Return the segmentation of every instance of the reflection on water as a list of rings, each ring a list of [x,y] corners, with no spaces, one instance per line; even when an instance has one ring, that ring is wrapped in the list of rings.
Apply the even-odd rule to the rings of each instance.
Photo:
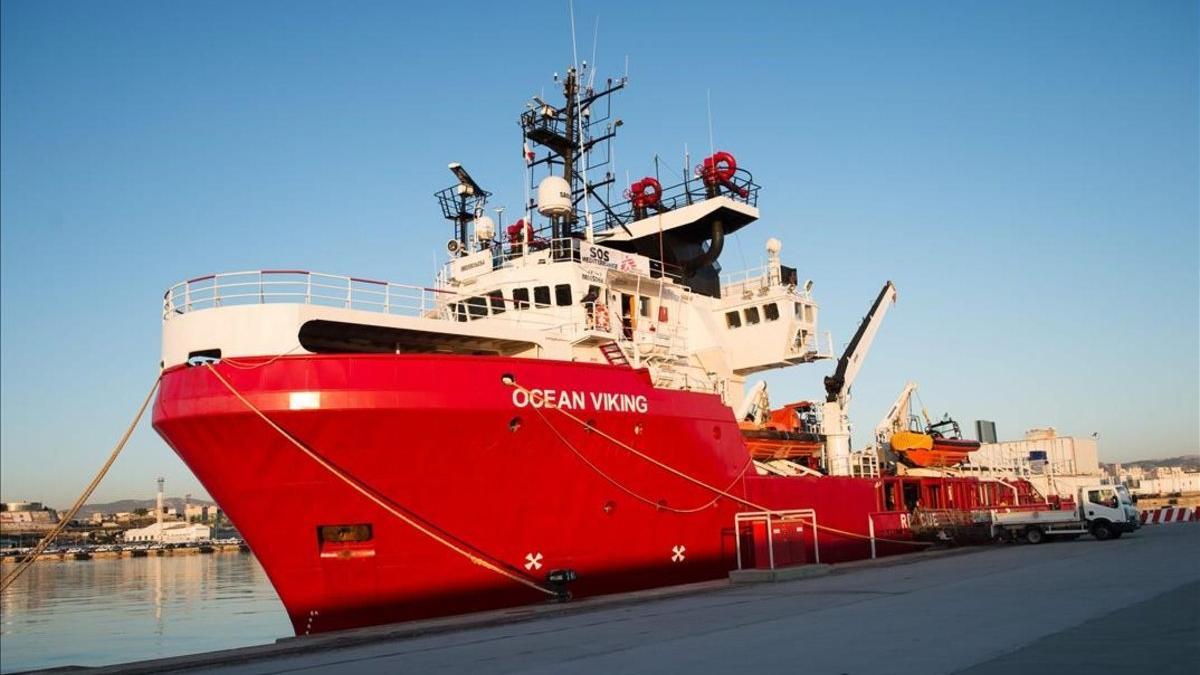
[[[0,672],[70,665],[100,665],[272,642],[276,638],[293,634],[283,608],[257,561],[251,555],[238,553],[35,563],[0,599]]]

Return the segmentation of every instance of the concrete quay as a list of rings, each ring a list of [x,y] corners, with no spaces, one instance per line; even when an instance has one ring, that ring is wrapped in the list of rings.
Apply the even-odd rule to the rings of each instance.
[[[967,548],[832,566],[827,573],[799,580],[752,584],[708,583],[559,605],[548,605],[283,640],[271,645],[119,665],[98,672],[164,672],[188,670],[236,674],[378,672],[563,673],[667,673],[790,672],[846,674],[887,673],[967,673],[971,675],[1059,673],[1196,673],[1200,654],[1200,523],[1148,527],[1113,542],[1091,540]]]

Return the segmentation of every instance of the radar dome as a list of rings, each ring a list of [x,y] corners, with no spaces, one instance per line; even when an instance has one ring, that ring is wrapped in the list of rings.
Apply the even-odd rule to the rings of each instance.
[[[481,215],[474,221],[474,230],[475,236],[478,241],[488,241],[493,239],[495,234],[495,223],[491,218],[485,215]]]
[[[767,253],[773,256],[778,255],[782,248],[782,244],[779,239],[772,237],[767,240],[766,245],[766,249]]]
[[[564,178],[557,176],[548,176],[539,183],[537,192],[538,212],[545,217],[565,216],[572,212],[571,189],[569,184]]]

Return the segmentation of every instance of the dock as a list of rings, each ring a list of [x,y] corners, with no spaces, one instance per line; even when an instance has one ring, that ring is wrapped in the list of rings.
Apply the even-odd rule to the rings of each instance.
[[[78,555],[62,550],[44,552],[37,557],[38,562],[59,561],[85,561],[93,559],[103,559],[192,555],[214,553],[244,552],[248,549],[239,544],[221,543],[200,545],[185,545],[157,548],[127,548],[105,551],[89,550],[83,555]],[[0,564],[15,564],[23,560],[23,555],[2,555],[0,559]]]
[[[376,672],[569,673],[726,673],[730,672],[879,673],[966,673],[972,675],[1086,672],[1099,673],[1193,673],[1200,653],[1200,524],[1149,526],[1115,541],[1099,542],[1090,538],[1033,545],[997,545],[939,551],[832,566],[827,572],[799,580],[744,584],[716,582],[552,605],[545,605],[282,640],[270,645],[124,664],[94,672],[167,672],[196,669],[231,674]]]

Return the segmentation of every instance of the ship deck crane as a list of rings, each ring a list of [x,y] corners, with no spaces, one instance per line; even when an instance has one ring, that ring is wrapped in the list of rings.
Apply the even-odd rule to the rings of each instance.
[[[911,400],[917,389],[917,382],[908,381],[888,412],[876,427],[875,434],[877,447],[882,448],[887,447],[893,435],[898,432],[908,430],[910,425],[910,418]]]
[[[822,409],[822,422],[826,453],[827,471],[830,475],[847,476],[853,473],[847,412],[853,385],[885,316],[898,297],[894,283],[887,281],[839,360],[834,374],[825,378],[826,400]]]

